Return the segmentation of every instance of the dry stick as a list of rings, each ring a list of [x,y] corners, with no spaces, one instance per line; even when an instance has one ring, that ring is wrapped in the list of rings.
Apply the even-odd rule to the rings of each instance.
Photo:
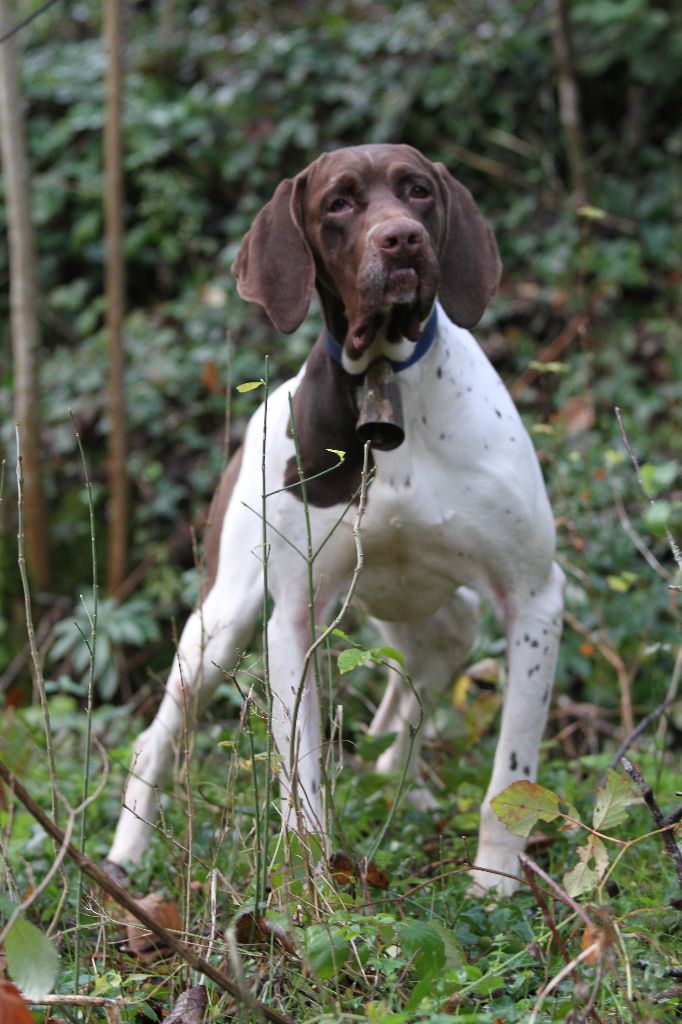
[[[368,476],[369,442],[364,445],[359,501],[352,530],[356,549],[356,563],[348,589],[340,610],[332,621],[309,647],[304,657],[292,713],[292,737],[289,753],[290,764],[293,768],[291,782],[291,793],[297,781],[295,737],[298,716],[307,674],[313,657],[318,649],[341,623],[352,601],[364,563],[364,556],[360,533],[360,529],[366,506],[366,493]]]
[[[552,889],[559,899],[571,908],[582,920],[586,927],[593,928],[595,927],[594,923],[589,916],[583,907],[574,900],[531,858],[525,852],[519,855],[519,860],[524,870],[526,865]]]
[[[543,1004],[547,996],[551,994],[570,973],[582,962],[588,959],[598,951],[599,947],[598,942],[594,942],[579,954],[556,975],[539,995],[527,1024],[535,1024]]]
[[[672,582],[673,574],[663,566],[643,540],[633,526],[622,501],[616,490],[612,487],[612,493],[615,509],[622,528],[637,550],[651,568],[663,579],[667,582]]]
[[[682,644],[679,645],[676,656],[672,674],[667,694],[667,699],[673,702],[677,696],[680,679],[682,675]],[[665,717],[661,721],[656,732],[656,738],[662,745],[665,739],[666,723]]]
[[[615,769],[622,757],[638,737],[647,729],[650,724],[658,719],[670,706],[674,700],[674,696],[669,696],[662,704],[640,721],[636,728],[625,738],[610,762],[608,768]],[[602,785],[606,777],[605,774],[602,779]]]
[[[56,767],[50,720],[44,681],[43,668],[37,646],[33,620],[24,541],[23,502],[23,478],[20,428],[16,425],[16,444],[17,460],[16,464],[18,525],[17,534],[18,563],[24,598],[27,632],[34,672],[34,684],[37,689],[42,711],[51,789],[51,806],[53,817],[57,820],[57,805],[58,791]]]
[[[0,775],[26,809],[56,842],[64,845],[68,855],[94,882],[148,929],[165,945],[198,971],[203,973],[237,1000],[242,998],[240,988],[221,970],[213,966],[173,933],[161,925],[132,899],[125,889],[117,884],[86,855],[81,853],[70,843],[64,844],[65,834],[49,817],[0,759]],[[274,1024],[294,1024],[293,1017],[275,1010],[256,1000],[263,1015]]]
[[[640,668],[640,663],[635,660],[629,669],[611,641],[607,630],[603,627],[598,631],[604,635],[604,639],[600,639],[599,634],[587,628],[570,611],[564,611],[564,621],[580,635],[590,638],[603,658],[609,663],[616,672],[620,694],[622,728],[628,736],[635,728],[632,706],[631,691],[631,684]]]
[[[682,854],[669,827],[666,827],[666,820],[660,810],[651,788],[634,764],[627,757],[622,757],[621,762],[624,768],[639,788],[645,801],[658,828],[663,830],[661,834],[664,845],[673,862],[680,886],[682,889]]]
[[[33,1006],[82,1006],[87,1007],[98,1006],[111,1008],[146,1004],[146,1000],[121,997],[109,997],[66,994],[50,994],[38,999],[27,999],[28,1003]]]
[[[106,785],[108,774],[108,768],[103,750],[100,748],[103,764],[102,778],[95,792],[85,799],[75,808],[69,808],[66,827],[64,831],[64,840],[55,854],[55,858],[49,868],[39,882],[19,904],[15,906],[4,926],[0,931],[0,947],[2,947],[7,936],[15,922],[38,898],[47,887],[54,876],[61,868],[67,852],[67,847],[70,841],[78,816],[83,814],[88,805],[98,799]],[[60,910],[64,900],[60,900]]]
[[[626,449],[637,474],[639,484],[642,491],[647,498],[650,505],[654,505],[654,500],[650,497],[642,480],[640,465],[625,429],[621,411],[619,407],[615,407],[615,413]],[[670,547],[678,569],[682,572],[682,551],[672,535],[671,531],[666,526],[666,538]],[[669,589],[677,590],[677,587],[670,585]]]
[[[571,959],[567,951],[562,938],[558,930],[553,916],[542,893],[533,876],[533,873],[528,863],[522,862],[521,865],[533,895],[541,910],[544,920],[554,939],[558,949],[566,964],[570,963]],[[573,972],[572,976],[575,983],[579,982],[577,972]]]

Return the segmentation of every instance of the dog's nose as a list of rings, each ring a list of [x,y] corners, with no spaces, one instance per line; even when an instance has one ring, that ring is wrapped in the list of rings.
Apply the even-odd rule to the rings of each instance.
[[[383,224],[376,232],[374,238],[375,243],[380,250],[387,255],[394,257],[403,257],[416,255],[422,247],[424,238],[424,230],[422,226],[414,221],[407,219],[393,219]]]

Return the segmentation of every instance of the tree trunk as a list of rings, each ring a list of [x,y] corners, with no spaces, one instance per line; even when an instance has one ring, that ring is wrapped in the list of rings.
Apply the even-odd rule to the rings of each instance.
[[[550,0],[550,7],[552,18],[552,32],[558,76],[559,116],[564,133],[571,187],[578,204],[586,204],[588,200],[588,181],[586,167],[584,139],[578,86],[575,75],[569,26],[565,0]]]
[[[14,36],[0,45],[0,138],[4,176],[9,240],[10,288],[10,322],[14,369],[14,414],[21,431],[23,486],[23,513],[27,562],[33,582],[39,589],[47,586],[49,578],[49,549],[41,461],[41,425],[37,361],[40,332],[38,317],[37,261],[35,236],[30,214],[29,169]],[[10,28],[11,13],[9,0],[0,0],[0,36]]]
[[[107,561],[107,589],[114,594],[125,578],[127,561],[128,531],[128,498],[127,453],[125,421],[123,324],[124,308],[123,199],[123,181],[121,127],[122,89],[122,0],[104,0],[104,36],[107,62],[106,71],[106,110],[104,136],[105,217],[105,277],[106,317],[109,351],[109,424],[108,457],[110,490],[109,505],[109,527]]]

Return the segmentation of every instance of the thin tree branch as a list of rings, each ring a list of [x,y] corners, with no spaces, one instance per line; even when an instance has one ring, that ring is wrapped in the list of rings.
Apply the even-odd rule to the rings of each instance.
[[[122,887],[117,884],[87,856],[68,843],[65,847],[67,855],[79,866],[86,875],[148,929],[164,944],[194,968],[204,974],[236,999],[241,1000],[240,990],[225,973],[208,962],[173,933],[161,925],[141,907],[136,902]],[[2,761],[0,759],[0,775],[26,809],[53,838],[59,845],[64,844],[65,836],[63,831],[55,824]],[[263,1015],[273,1024],[294,1024],[293,1017],[275,1010],[256,1000]]]
[[[680,885],[682,889],[682,853],[658,805],[651,788],[634,764],[627,757],[622,757],[621,762],[626,771],[639,788],[657,827],[662,830],[661,835],[665,847],[672,860]]]

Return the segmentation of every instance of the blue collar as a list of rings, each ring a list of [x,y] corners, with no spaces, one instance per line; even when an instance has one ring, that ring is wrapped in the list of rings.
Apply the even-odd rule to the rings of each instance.
[[[411,366],[422,358],[427,352],[435,340],[438,324],[437,309],[435,306],[429,317],[422,333],[415,344],[414,350],[405,361],[394,361],[389,359],[394,372],[399,372]],[[333,361],[342,366],[342,347],[327,329],[326,334],[326,342],[328,351]]]

